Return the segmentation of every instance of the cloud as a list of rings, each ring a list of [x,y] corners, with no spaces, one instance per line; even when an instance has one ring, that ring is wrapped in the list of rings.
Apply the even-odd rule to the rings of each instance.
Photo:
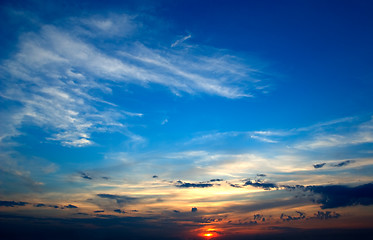
[[[282,219],[284,221],[294,221],[298,220],[305,219],[306,216],[305,213],[299,211],[295,211],[298,213],[298,216],[293,216],[287,215],[283,213],[281,214],[280,219]]]
[[[0,201],[0,208],[1,206],[8,207],[23,206],[28,205],[26,204],[30,204],[27,202],[23,202],[7,201]]]
[[[350,164],[356,162],[353,160],[348,160],[335,164],[334,164],[330,166],[337,167],[342,167]]]
[[[265,183],[260,180],[249,180],[244,183],[244,186],[254,186],[252,187],[262,188],[266,190],[277,189],[278,189],[278,186],[276,184],[272,183]]]
[[[308,186],[304,189],[307,191],[310,191],[317,194],[320,194],[320,199],[317,200],[317,203],[322,203],[321,208],[324,209],[343,207],[349,206],[360,205],[373,205],[373,182],[368,184],[362,185],[354,187],[350,187],[341,185],[319,186]]]
[[[327,163],[322,163],[318,164],[314,164],[313,167],[316,169],[321,168]]]
[[[144,140],[130,131],[124,121],[127,117],[141,117],[142,114],[123,110],[115,103],[105,100],[106,96],[113,93],[112,85],[125,89],[129,83],[145,86],[156,84],[165,86],[178,95],[183,92],[190,94],[204,93],[229,98],[251,97],[255,85],[260,84],[260,75],[266,75],[249,66],[246,59],[240,59],[228,51],[200,45],[186,49],[180,48],[176,49],[161,45],[161,40],[156,49],[141,43],[132,33],[142,24],[140,18],[126,14],[109,14],[105,16],[95,15],[82,18],[59,19],[59,25],[46,24],[40,23],[40,30],[25,32],[21,35],[15,52],[0,65],[0,78],[10,80],[2,82],[0,96],[1,98],[18,103],[4,115],[0,127],[0,141],[8,140],[21,134],[20,129],[26,124],[32,124],[42,128],[52,130],[46,139],[59,142],[64,146],[77,147],[85,147],[95,143],[92,137],[93,133],[102,132],[119,132],[136,141]],[[103,40],[107,39],[120,41],[117,47],[96,44],[95,38]],[[174,47],[192,36],[188,35],[174,43]],[[153,40],[155,36],[146,36],[145,31],[141,39],[149,37]]]
[[[329,131],[318,131],[311,135],[310,138],[294,145],[294,148],[305,150],[312,150],[316,149],[347,146],[364,144],[373,142],[373,119],[371,116],[370,119],[366,121],[355,124],[349,124],[348,126],[344,126],[340,128],[332,129],[326,129]],[[350,122],[353,118],[346,118],[346,121],[336,121],[331,124]],[[326,126],[322,125],[319,128],[323,129]]]
[[[204,188],[211,187],[214,185],[210,183],[205,183],[201,182],[197,183],[190,183],[186,182],[178,181],[177,182],[175,186],[181,188]]]
[[[326,220],[335,218],[339,218],[341,215],[339,213],[327,211],[325,212],[321,211],[317,211],[319,212],[315,213],[313,217],[307,218],[310,219],[315,219]]]
[[[191,36],[190,34],[182,38],[175,41],[171,46],[172,48],[177,46],[178,45],[182,43],[188,39],[192,37]]]
[[[139,200],[140,199],[121,195],[103,194],[97,194],[97,196],[101,198],[112,199],[116,201],[118,205],[122,206],[124,205],[138,202]]]
[[[124,210],[118,209],[116,209],[112,211],[119,213],[124,213],[122,214],[126,213]]]
[[[66,208],[72,209],[79,208],[77,206],[70,204],[66,206],[63,207]]]
[[[46,205],[41,203],[33,205],[36,207],[46,207]]]
[[[191,210],[191,212],[197,212],[199,210],[195,207],[194,206]]]
[[[223,179],[211,179],[210,182],[216,182],[225,181]]]
[[[103,210],[98,210],[94,211],[94,213],[101,213],[106,211]]]
[[[84,179],[92,180],[93,178],[87,175],[86,173],[82,172],[81,173],[81,177]]]

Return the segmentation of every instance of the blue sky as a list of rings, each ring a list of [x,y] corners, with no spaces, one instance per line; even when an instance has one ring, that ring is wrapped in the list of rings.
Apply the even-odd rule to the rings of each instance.
[[[372,56],[373,52],[372,3],[367,1],[82,1],[6,1],[1,4],[0,13],[2,17],[0,63],[0,219],[17,216],[19,223],[26,219],[45,219],[53,227],[62,219],[74,225],[90,222],[99,226],[118,221],[135,224],[138,229],[147,229],[154,220],[164,230],[171,224],[186,235],[156,233],[159,238],[172,237],[177,239],[210,238],[232,239],[236,235],[284,233],[289,228],[305,231],[326,228],[322,220],[328,220],[331,229],[371,229],[373,196],[365,194],[371,190],[373,165]],[[347,201],[341,202],[328,192],[333,190]]]

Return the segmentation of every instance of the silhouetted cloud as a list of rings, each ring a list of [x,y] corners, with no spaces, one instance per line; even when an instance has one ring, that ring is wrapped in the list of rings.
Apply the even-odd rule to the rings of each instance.
[[[34,204],[35,207],[46,207],[46,205],[41,203],[37,204]]]
[[[341,167],[346,166],[356,161],[352,160],[347,160],[342,162],[341,162],[337,164],[331,165],[334,167]]]
[[[305,213],[298,211],[295,212],[299,215],[297,216],[293,216],[287,215],[283,213],[281,214],[280,219],[282,219],[284,221],[293,221],[298,220],[305,219],[306,216]]]
[[[181,188],[201,188],[212,187],[213,185],[214,184],[201,182],[197,183],[191,183],[179,181],[176,182],[178,183],[174,186]]]
[[[265,222],[265,217],[263,215],[259,214],[254,214],[254,221],[260,221]]]
[[[266,190],[270,190],[274,188],[278,189],[278,186],[276,184],[272,183],[265,183],[259,180],[251,181],[253,180],[249,180],[245,182],[244,186],[252,186],[265,189]]]
[[[118,209],[116,209],[112,211],[119,213],[124,213],[122,214],[126,213],[124,210]]]
[[[101,213],[106,211],[103,210],[98,210],[94,211],[94,213]]]
[[[102,179],[107,180],[109,180],[109,177],[104,177],[106,176],[102,177]]]
[[[265,177],[267,175],[265,174],[257,174],[258,177]]]
[[[195,207],[194,206],[191,210],[191,212],[197,212],[199,210]]]
[[[211,179],[210,182],[218,182],[223,181],[223,179]]]
[[[350,187],[341,185],[321,186],[309,186],[302,189],[313,192],[321,195],[321,199],[318,199],[317,202],[322,204],[321,208],[324,209],[342,207],[356,205],[373,205],[373,183],[362,185],[355,187]]]
[[[72,209],[79,208],[77,206],[69,204],[70,205],[64,206],[64,208],[68,208]]]
[[[88,216],[90,214],[84,213],[78,212],[80,213],[76,213],[73,215],[77,215]]]
[[[85,179],[92,180],[93,178],[88,175],[88,174],[84,172],[80,172],[82,178]]]
[[[321,168],[327,163],[322,163],[318,164],[314,164],[313,167],[316,169]]]
[[[98,197],[103,198],[116,200],[116,202],[120,205],[133,203],[138,201],[140,199],[131,197],[121,195],[103,194],[97,194]]]
[[[0,201],[0,208],[1,206],[8,207],[20,206],[24,206],[30,203],[26,202],[22,202],[8,201],[7,201]]]
[[[174,213],[179,213],[181,212],[177,210],[173,210]]]
[[[307,218],[310,219],[316,219],[325,220],[329,219],[338,218],[341,216],[339,213],[327,211],[326,212],[318,211],[318,213],[315,213],[313,217]]]
[[[230,185],[232,187],[237,188],[241,188],[243,187],[237,184],[234,184],[227,181],[226,183]]]

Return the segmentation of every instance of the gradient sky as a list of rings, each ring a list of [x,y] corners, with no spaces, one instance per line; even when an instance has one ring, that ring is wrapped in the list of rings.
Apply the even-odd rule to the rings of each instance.
[[[249,239],[273,239],[273,234],[289,239],[300,239],[306,235],[321,239],[347,239],[372,232],[373,226],[373,2],[368,0],[350,1],[325,0],[303,1],[110,1],[2,1],[0,8],[0,141],[0,226],[4,239],[82,239]]]

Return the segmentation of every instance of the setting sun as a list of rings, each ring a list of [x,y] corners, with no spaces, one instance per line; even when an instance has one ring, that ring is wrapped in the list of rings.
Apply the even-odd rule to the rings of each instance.
[[[213,237],[213,234],[211,233],[206,233],[202,236],[209,237]]]

